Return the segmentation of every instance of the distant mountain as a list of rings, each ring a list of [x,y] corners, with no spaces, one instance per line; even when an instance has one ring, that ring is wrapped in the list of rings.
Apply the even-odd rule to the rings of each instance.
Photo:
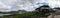
[[[17,10],[20,12],[28,12],[25,10]]]

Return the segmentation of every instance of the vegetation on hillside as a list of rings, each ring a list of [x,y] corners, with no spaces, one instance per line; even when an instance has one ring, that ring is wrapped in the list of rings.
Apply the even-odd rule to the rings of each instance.
[[[21,14],[17,14],[5,16],[7,18],[11,16],[13,16],[13,18],[37,18],[41,15],[37,14],[39,15],[33,15],[37,12],[26,12],[28,13]],[[44,16],[44,15],[43,14],[43,16]],[[45,17],[46,17],[46,16],[45,15]]]
[[[12,16],[14,17],[12,18],[35,18],[46,17],[50,15],[50,12],[54,12],[53,11],[49,6],[45,5],[41,6],[39,8],[35,9],[36,11],[31,12],[27,12],[23,14],[15,14],[9,16]],[[6,16],[6,17],[10,17],[8,16]],[[43,10],[43,8],[44,8],[44,9]],[[48,8],[48,9],[47,10],[47,8]]]

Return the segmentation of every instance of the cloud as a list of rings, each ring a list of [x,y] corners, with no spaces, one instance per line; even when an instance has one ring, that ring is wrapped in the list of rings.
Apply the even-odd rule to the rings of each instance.
[[[3,4],[5,3],[0,2],[0,11],[6,12],[4,11],[11,11],[8,9],[12,8],[10,6]]]
[[[60,7],[60,1],[58,0],[59,1],[53,0],[48,0],[49,6],[53,8],[56,7]]]
[[[0,6],[1,8],[0,9],[2,9],[1,11],[5,11],[6,10],[6,11],[17,11],[17,10],[26,10],[26,11],[32,11],[39,7],[39,6],[42,6],[43,4],[36,5],[39,2],[39,3],[43,3],[37,0],[34,0],[34,1],[33,0],[24,0],[24,1],[21,0],[1,0],[0,3],[2,6]],[[25,2],[24,2],[25,1]],[[32,1],[33,1],[33,2]],[[37,2],[37,3],[36,2]],[[2,8],[3,8],[3,9]],[[7,10],[8,9],[8,10]]]
[[[29,2],[25,2],[25,4],[19,6],[21,11],[22,10],[32,11],[39,7],[39,6],[43,6],[41,5],[45,4],[45,2],[43,3],[44,2],[39,2],[37,1],[33,4]],[[38,2],[39,3],[41,4],[39,4],[37,5]],[[46,4],[48,4],[47,2]],[[36,2],[37,2],[37,3],[36,3]]]

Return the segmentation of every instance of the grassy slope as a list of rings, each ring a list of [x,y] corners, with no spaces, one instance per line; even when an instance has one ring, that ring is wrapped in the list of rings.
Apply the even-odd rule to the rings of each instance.
[[[13,17],[18,18],[24,18],[22,17],[27,18],[31,18],[31,15],[32,17],[34,13],[32,12],[28,12],[30,13],[19,14],[21,15],[16,15]]]
[[[22,14],[17,14],[13,15],[14,17],[15,18],[31,18],[35,12],[30,12]],[[39,14],[38,16],[40,16]],[[7,15],[7,17],[8,17],[8,16]],[[36,15],[36,17],[37,17],[37,16]]]
[[[14,18],[31,18],[32,15],[33,17],[34,12],[26,12],[28,13],[21,14],[17,14],[6,16],[6,18],[8,18],[10,16],[14,16]]]

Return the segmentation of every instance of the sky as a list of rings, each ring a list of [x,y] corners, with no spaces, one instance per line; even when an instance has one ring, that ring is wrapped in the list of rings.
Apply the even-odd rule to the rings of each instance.
[[[32,11],[39,7],[40,6],[44,5],[48,5],[52,8],[54,8],[56,6],[56,7],[59,6],[60,6],[59,1],[52,0],[54,1],[48,0],[0,0],[0,11],[6,12],[7,10],[7,12],[10,11],[16,11],[21,10]],[[57,4],[56,2],[57,2],[59,3]],[[56,4],[58,5],[54,5]],[[53,3],[54,3],[55,4],[53,4]]]
[[[49,6],[53,8],[56,7],[60,7],[60,0],[48,0]]]

